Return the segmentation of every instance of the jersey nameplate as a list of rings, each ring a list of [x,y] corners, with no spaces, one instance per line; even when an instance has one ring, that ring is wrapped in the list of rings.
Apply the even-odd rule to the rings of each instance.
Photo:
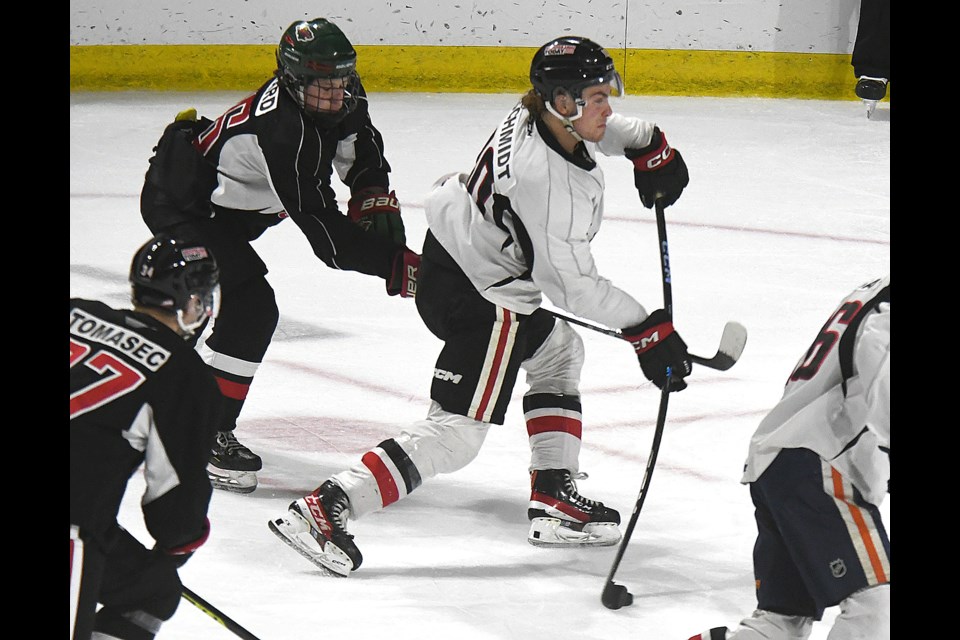
[[[278,103],[279,83],[275,77],[263,92],[257,104],[254,115],[259,116],[276,108]]]
[[[74,308],[70,314],[70,334],[115,348],[143,365],[152,371],[158,371],[171,355],[169,351],[135,333]]]

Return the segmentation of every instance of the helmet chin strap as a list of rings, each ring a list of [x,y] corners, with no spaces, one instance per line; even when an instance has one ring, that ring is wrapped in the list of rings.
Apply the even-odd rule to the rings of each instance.
[[[555,116],[562,124],[568,133],[570,133],[578,143],[582,141],[582,137],[576,132],[572,123],[582,116],[581,102],[573,100],[577,107],[576,114],[569,116],[565,116],[559,113],[554,106],[552,101],[548,101],[545,105],[548,112]]]

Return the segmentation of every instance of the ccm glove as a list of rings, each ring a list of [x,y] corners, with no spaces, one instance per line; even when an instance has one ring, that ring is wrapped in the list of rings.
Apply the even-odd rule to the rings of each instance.
[[[204,518],[202,534],[196,539],[190,542],[171,548],[162,548],[158,546],[154,546],[154,552],[173,562],[178,569],[184,565],[192,556],[195,551],[207,541],[210,531],[210,523],[208,518]]]
[[[387,293],[391,296],[399,295],[404,298],[415,298],[417,289],[417,282],[421,259],[419,255],[404,247],[404,249],[398,252],[394,259],[392,272],[386,284]]]
[[[655,126],[650,144],[641,149],[625,149],[625,156],[633,162],[634,166],[635,185],[638,191],[642,203],[647,209],[652,208],[658,197],[662,198],[664,207],[673,205],[689,182],[688,170],[680,153],[669,145],[663,133]]]
[[[643,374],[659,388],[663,389],[667,376],[667,367],[671,370],[670,392],[684,390],[687,385],[683,378],[692,372],[692,363],[686,345],[674,328],[672,321],[664,310],[660,309],[651,313],[646,320],[638,325],[622,330],[622,337],[630,342],[636,351]]]
[[[351,197],[348,203],[348,217],[362,228],[392,240],[395,244],[402,245],[406,244],[404,224],[400,214],[400,206],[393,190],[388,195],[381,187],[369,187],[359,191]]]

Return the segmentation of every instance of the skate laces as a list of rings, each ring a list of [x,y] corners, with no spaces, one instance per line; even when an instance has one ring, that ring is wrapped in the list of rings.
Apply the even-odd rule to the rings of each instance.
[[[580,495],[577,489],[576,480],[584,480],[589,477],[587,473],[583,472],[570,472],[565,479],[565,489],[573,499],[581,502],[586,505],[592,507],[596,507],[601,505],[600,501],[593,500]]]
[[[327,487],[327,491],[321,491],[318,497],[321,501],[328,516],[344,534],[351,538],[354,537],[347,532],[346,525],[350,512],[348,499],[339,487],[335,485],[332,487]]]
[[[238,441],[233,431],[220,431],[217,436],[217,443],[221,449],[227,456],[248,457],[252,457],[252,451],[247,447]]]

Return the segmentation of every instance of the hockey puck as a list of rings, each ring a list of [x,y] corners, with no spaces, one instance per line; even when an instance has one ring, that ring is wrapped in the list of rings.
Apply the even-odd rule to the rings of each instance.
[[[632,605],[633,601],[633,596],[624,586],[611,582],[604,588],[601,599],[604,606],[613,610],[617,610],[622,607]]]

